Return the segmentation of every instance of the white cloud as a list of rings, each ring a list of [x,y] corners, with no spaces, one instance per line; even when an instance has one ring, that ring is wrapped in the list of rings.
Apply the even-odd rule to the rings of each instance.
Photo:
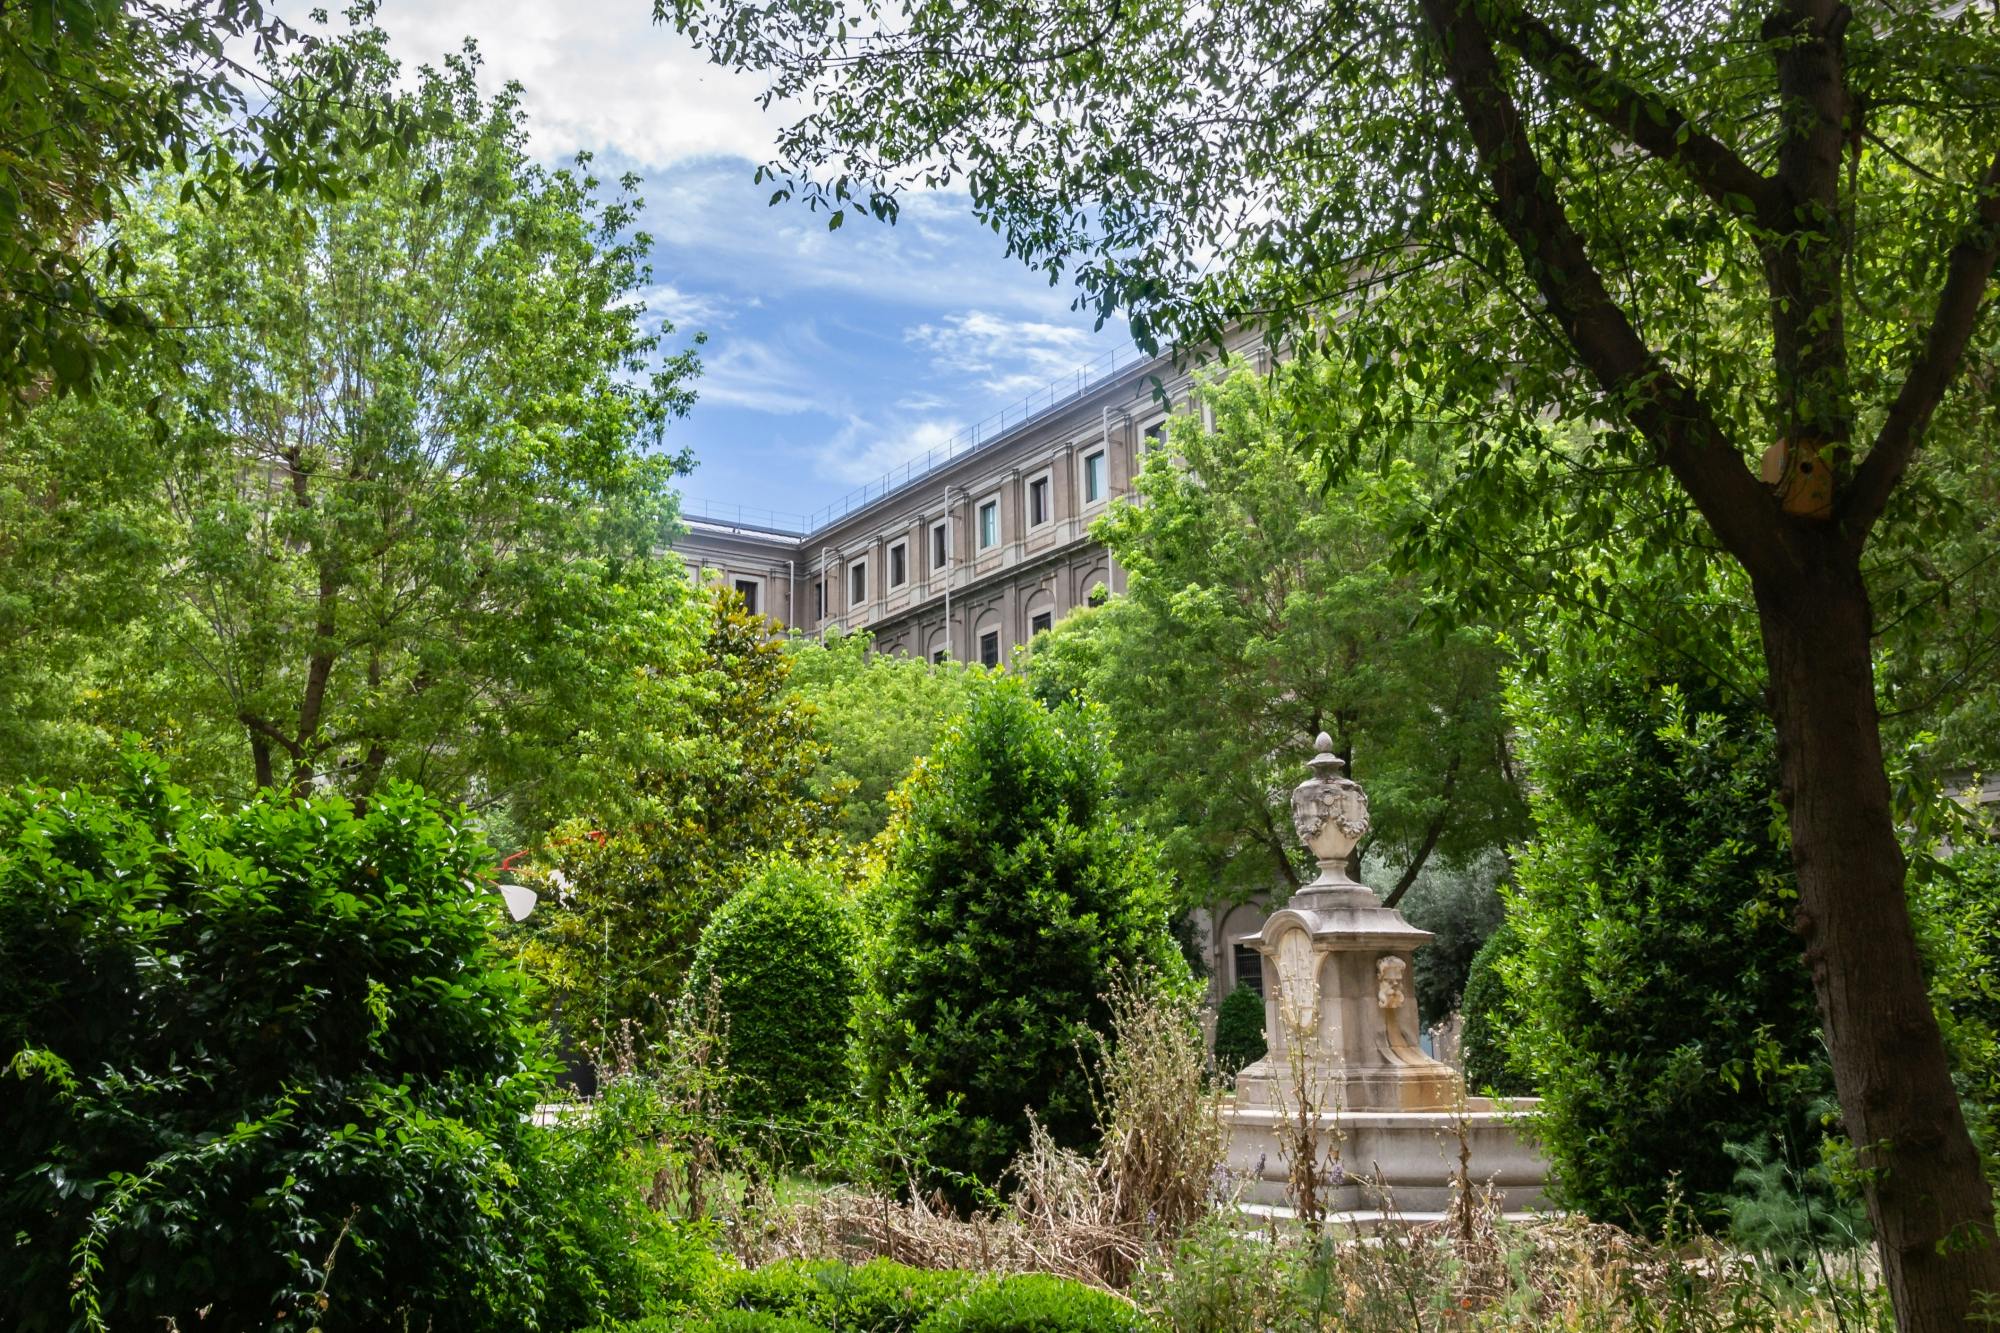
[[[678,332],[687,332],[713,325],[724,313],[722,305],[714,296],[684,291],[672,284],[656,284],[635,292],[630,299],[644,304],[649,315],[662,317],[674,326]]]
[[[701,403],[740,407],[781,416],[828,410],[828,406],[806,362],[797,355],[797,348],[778,348],[757,339],[741,338],[728,340],[704,355],[703,371],[694,386]],[[802,329],[798,339],[810,344],[817,341],[808,329]]]
[[[856,486],[879,482],[936,451],[940,456],[949,451],[965,430],[963,424],[956,419],[936,418],[880,427],[858,416],[850,416],[843,428],[817,450],[819,468],[823,474]]]
[[[905,331],[905,341],[928,351],[935,368],[978,377],[982,387],[996,394],[1024,394],[1077,371],[1091,357],[1092,335],[1084,328],[1028,319],[1012,319],[977,310],[947,316],[939,322],[918,324]]]
[[[522,83],[534,150],[546,159],[565,158],[580,150],[614,151],[636,163],[658,167],[695,157],[727,154],[762,162],[772,155],[773,138],[788,113],[780,107],[767,113],[755,103],[764,80],[714,67],[671,27],[655,27],[645,0],[384,0],[377,21],[391,35],[391,51],[409,68],[438,61],[473,36],[486,62],[482,85],[494,90],[510,79]]]

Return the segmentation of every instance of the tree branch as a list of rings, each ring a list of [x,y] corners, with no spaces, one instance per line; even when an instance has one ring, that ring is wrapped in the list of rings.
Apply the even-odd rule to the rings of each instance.
[[[1771,226],[1781,199],[1775,181],[1748,166],[1731,148],[1711,136],[1695,130],[1689,118],[1666,101],[1610,73],[1553,28],[1518,5],[1498,0],[1488,6],[1496,37],[1517,51],[1534,69],[1594,118],[1652,156],[1680,167],[1705,195],[1728,213]]]
[[[238,714],[238,721],[254,735],[275,743],[296,761],[302,756],[302,748],[299,742],[280,731],[273,723],[245,711]]]
[[[1789,563],[1774,524],[1776,505],[1696,392],[1658,360],[1611,297],[1531,146],[1520,111],[1503,83],[1489,33],[1471,7],[1475,0],[1422,0],[1481,165],[1494,187],[1493,211],[1584,367],[1595,377],[1617,411],[1622,413],[1651,443],[1728,550],[1751,572],[1775,571]]]
[[[1977,324],[1984,295],[2000,255],[2000,151],[1977,186],[1982,193],[1973,220],[1951,251],[1946,276],[1924,344],[1911,366],[1871,448],[1855,472],[1840,503],[1839,516],[1854,542],[1863,542],[1917,451],[1931,416],[1962,363],[1964,351]]]

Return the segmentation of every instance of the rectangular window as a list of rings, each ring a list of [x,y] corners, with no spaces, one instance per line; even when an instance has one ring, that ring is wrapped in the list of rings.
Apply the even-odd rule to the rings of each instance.
[[[1000,661],[999,631],[987,631],[980,636],[980,661],[983,666],[990,668],[998,666]]]
[[[1262,955],[1252,946],[1239,943],[1234,946],[1233,953],[1235,979],[1237,986],[1247,986],[1261,997],[1264,993]]]
[[[1086,504],[1097,503],[1106,496],[1106,453],[1100,450],[1086,456],[1083,462],[1084,474],[1084,498]]]
[[[989,500],[980,505],[978,512],[979,532],[979,545],[982,550],[988,549],[998,544],[999,538],[998,500]]]
[[[1158,446],[1163,442],[1165,427],[1164,423],[1155,423],[1145,428],[1143,434],[1145,442],[1144,447],[1149,450]]]
[[[940,665],[944,664],[947,658],[947,650],[941,647],[933,651],[931,656],[931,660],[934,665]]]
[[[1052,612],[1042,612],[1034,615],[1031,619],[1031,637],[1049,631],[1052,627]]]
[[[760,613],[759,601],[760,585],[754,580],[738,579],[734,581],[734,589],[742,596],[747,612],[753,615]]]
[[[904,586],[908,579],[907,543],[900,542],[888,548],[888,583],[891,588]]]
[[[826,616],[826,586],[823,579],[814,582],[813,587],[815,603],[815,620],[823,620]]]
[[[1029,523],[1031,527],[1038,527],[1047,522],[1050,516],[1049,507],[1049,480],[1046,476],[1033,479],[1028,486]]]
[[[865,562],[857,561],[849,570],[850,589],[849,606],[850,611],[861,606],[867,599],[867,571]]]
[[[945,569],[947,564],[947,523],[940,521],[933,526],[931,532],[931,548],[932,552],[931,569],[934,574]]]

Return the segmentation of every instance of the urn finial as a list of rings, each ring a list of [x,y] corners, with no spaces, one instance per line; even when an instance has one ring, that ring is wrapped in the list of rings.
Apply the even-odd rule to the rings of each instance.
[[[1315,753],[1308,763],[1313,775],[1294,789],[1291,801],[1295,830],[1302,843],[1313,853],[1322,872],[1312,888],[1353,883],[1346,870],[1346,860],[1370,828],[1366,796],[1359,784],[1346,776],[1346,764],[1333,750],[1333,740],[1324,730],[1315,738]]]

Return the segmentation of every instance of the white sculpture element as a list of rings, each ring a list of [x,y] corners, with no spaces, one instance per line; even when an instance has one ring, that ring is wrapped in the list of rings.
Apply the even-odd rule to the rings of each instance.
[[[1290,1032],[1301,1038],[1309,1034],[1317,1023],[1319,1008],[1318,959],[1310,936],[1305,929],[1293,928],[1279,937],[1272,948],[1279,982],[1279,1012],[1281,1020]]]
[[[1405,985],[1409,969],[1407,963],[1400,957],[1393,955],[1385,955],[1377,961],[1377,1005],[1384,1010],[1394,1010],[1403,1004],[1405,997]]]
[[[1291,1202],[1286,1152],[1306,1117],[1341,1140],[1343,1161],[1367,1164],[1367,1177],[1346,1175],[1330,1197],[1338,1208],[1389,1207],[1445,1208],[1453,1195],[1441,1182],[1461,1166],[1457,1153],[1469,1152],[1475,1179],[1508,1190],[1516,1203],[1538,1200],[1548,1168],[1501,1108],[1467,1095],[1456,1071],[1422,1051],[1412,988],[1414,950],[1431,940],[1352,875],[1353,854],[1369,830],[1368,800],[1323,732],[1316,739],[1311,776],[1291,793],[1291,810],[1298,835],[1318,862],[1319,874],[1267,917],[1259,933],[1231,942],[1250,945],[1264,955],[1267,1055],[1238,1073],[1228,1117],[1231,1165],[1254,1178],[1250,1197],[1265,1203]]]
[[[1369,830],[1368,800],[1360,785],[1349,778],[1328,734],[1317,735],[1310,777],[1292,791],[1291,807],[1297,833],[1319,863],[1319,876],[1295,892],[1288,904],[1268,917],[1260,934],[1245,941],[1265,954],[1268,974],[1276,978],[1266,997],[1267,1055],[1238,1074],[1237,1091],[1244,1106],[1276,1104],[1308,1069],[1313,1082],[1326,1084],[1328,1100],[1350,1109],[1429,1110],[1449,1107],[1464,1094],[1455,1071],[1422,1053],[1416,1028],[1416,1005],[1409,1003],[1412,952],[1431,939],[1349,874],[1353,852]]]
[[[1295,832],[1318,861],[1322,881],[1352,883],[1345,864],[1370,827],[1367,797],[1361,786],[1345,776],[1345,762],[1333,753],[1331,737],[1322,731],[1316,739],[1316,752],[1309,763],[1314,776],[1294,789],[1291,800]]]

